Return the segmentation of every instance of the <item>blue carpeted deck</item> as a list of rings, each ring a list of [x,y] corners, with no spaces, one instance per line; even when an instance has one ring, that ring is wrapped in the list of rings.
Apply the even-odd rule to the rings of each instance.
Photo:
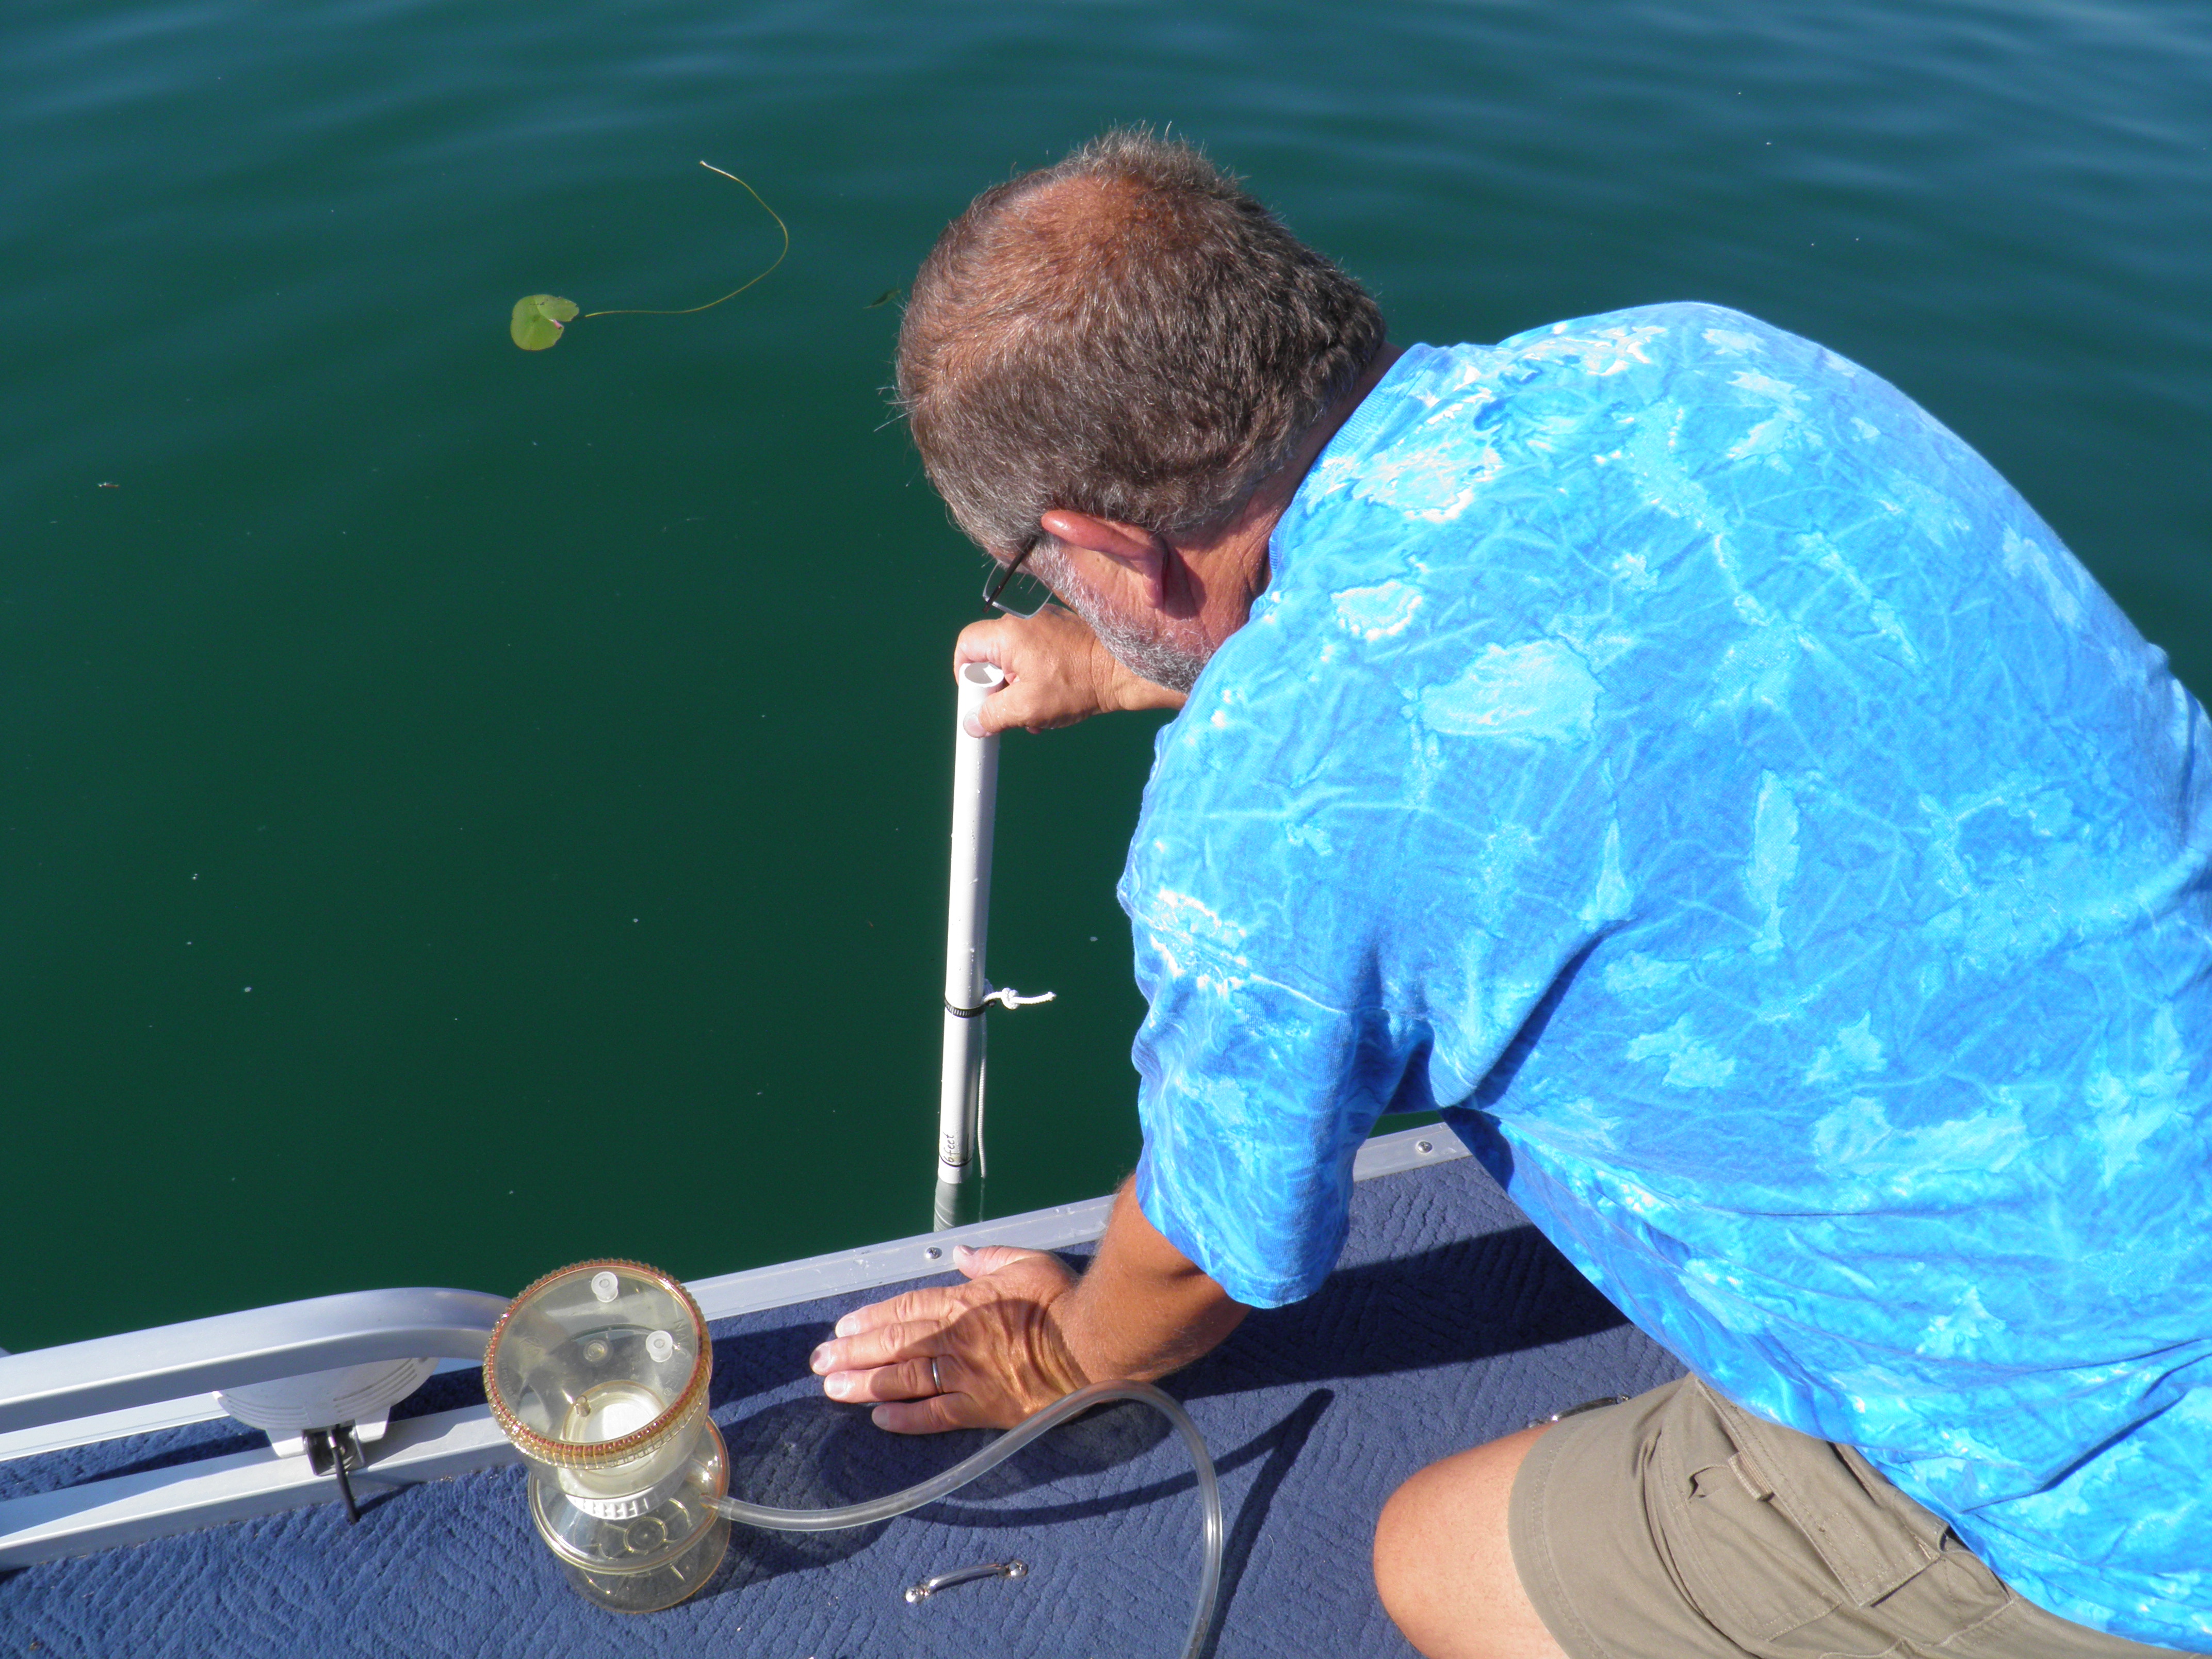
[[[629,1619],[590,1607],[571,1592],[526,1518],[521,1471],[510,1468],[412,1486],[373,1500],[352,1528],[334,1503],[0,1576],[0,1629],[10,1656],[429,1656],[755,1654],[781,1659],[974,1659],[980,1655],[1132,1659],[1179,1651],[1198,1564],[1196,1510],[1183,1449],[1152,1413],[1121,1406],[1071,1425],[946,1503],[863,1531],[801,1538],[735,1531],[726,1567],[700,1597],[666,1613]],[[1375,1602],[1366,1559],[1373,1519],[1392,1487],[1422,1464],[1598,1395],[1637,1393],[1679,1374],[1679,1364],[1632,1328],[1544,1242],[1471,1158],[1363,1182],[1343,1264],[1306,1304],[1253,1316],[1223,1349],[1167,1384],[1188,1404],[1220,1467],[1230,1533],[1217,1656],[1401,1656],[1410,1653]],[[912,1442],[877,1432],[860,1409],[828,1403],[805,1372],[805,1357],[838,1313],[884,1291],[758,1313],[717,1324],[713,1412],[732,1452],[734,1492],[773,1504],[842,1504],[908,1485],[982,1444],[981,1434]],[[216,1424],[0,1466],[0,1496],[246,1446],[237,1425]],[[904,1587],[936,1571],[1012,1557],[1029,1564],[1027,1579],[968,1583],[910,1607]],[[464,1374],[437,1379],[416,1410],[463,1404]]]

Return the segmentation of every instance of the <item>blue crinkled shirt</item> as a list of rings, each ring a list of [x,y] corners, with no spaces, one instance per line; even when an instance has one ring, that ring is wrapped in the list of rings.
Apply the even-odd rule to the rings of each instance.
[[[2032,1601],[2068,1619],[2149,1643],[2212,1652],[2212,1206],[2208,1201],[2209,759],[2203,711],[2048,528],[1985,461],[1893,387],[1819,346],[1728,310],[1682,303],[1554,325],[1494,345],[1408,349],[1322,454],[1273,532],[1271,584],[1164,732],[1121,888],[1150,1011],[1135,1048],[1146,1142],[1138,1196],[1150,1220],[1241,1302],[1275,1305],[1315,1289],[1343,1241],[1354,1151],[1380,1112],[1441,1108],[1542,1230],[1632,1319],[1736,1400],[1796,1430],[1855,1445]]]

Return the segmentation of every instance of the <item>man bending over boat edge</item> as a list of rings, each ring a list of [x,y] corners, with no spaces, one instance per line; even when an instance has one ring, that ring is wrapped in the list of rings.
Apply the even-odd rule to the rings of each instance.
[[[1551,325],[1492,345],[1391,347],[1372,300],[1191,149],[1124,131],[978,198],[924,262],[900,334],[899,393],[932,483],[1008,580],[1041,581],[1060,605],[968,629],[957,653],[1008,671],[982,722],[1044,729],[1116,708],[1180,708],[1163,734],[1121,890],[1150,1011],[1136,1042],[1144,1155],[1084,1276],[1032,1251],[963,1252],[964,1286],[915,1291],[848,1316],[813,1358],[826,1389],[898,1432],[1009,1423],[1091,1379],[1162,1376],[1325,1278],[1345,1238],[1353,1155],[1381,1113],[1437,1109],[1551,1240],[1692,1375],[1651,1395],[1480,1446],[1414,1474],[1379,1519],[1376,1583],[1399,1627],[1431,1656],[1920,1653],[2011,1659],[2212,1650],[2212,1229],[2206,1228],[2212,1015],[2212,752],[2203,711],[2015,490],[1900,392],[1822,347],[1719,307],[1668,303]]]

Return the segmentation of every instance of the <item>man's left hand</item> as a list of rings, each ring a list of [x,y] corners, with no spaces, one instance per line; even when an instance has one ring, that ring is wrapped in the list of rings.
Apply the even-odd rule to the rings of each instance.
[[[970,1282],[913,1291],[848,1313],[836,1323],[835,1338],[817,1348],[810,1364],[832,1400],[877,1403],[872,1416],[877,1426],[896,1432],[927,1433],[962,1427],[1008,1427],[1091,1381],[1076,1360],[1054,1315],[1054,1306],[1076,1285],[1076,1277],[1058,1258],[1042,1252],[995,1247],[955,1249],[954,1263]]]

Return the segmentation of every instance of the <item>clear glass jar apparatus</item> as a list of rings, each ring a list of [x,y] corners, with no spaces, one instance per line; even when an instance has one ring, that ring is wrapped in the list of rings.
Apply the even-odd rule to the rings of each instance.
[[[486,1395],[495,1421],[530,1463],[529,1505],[534,1524],[580,1594],[615,1611],[647,1612],[674,1605],[698,1590],[721,1563],[731,1523],[715,1507],[726,1493],[729,1465],[722,1442],[706,1410],[713,1358],[703,1316],[684,1285],[672,1276],[639,1263],[610,1259],[580,1263],[546,1275],[514,1298],[492,1334],[483,1364]]]

